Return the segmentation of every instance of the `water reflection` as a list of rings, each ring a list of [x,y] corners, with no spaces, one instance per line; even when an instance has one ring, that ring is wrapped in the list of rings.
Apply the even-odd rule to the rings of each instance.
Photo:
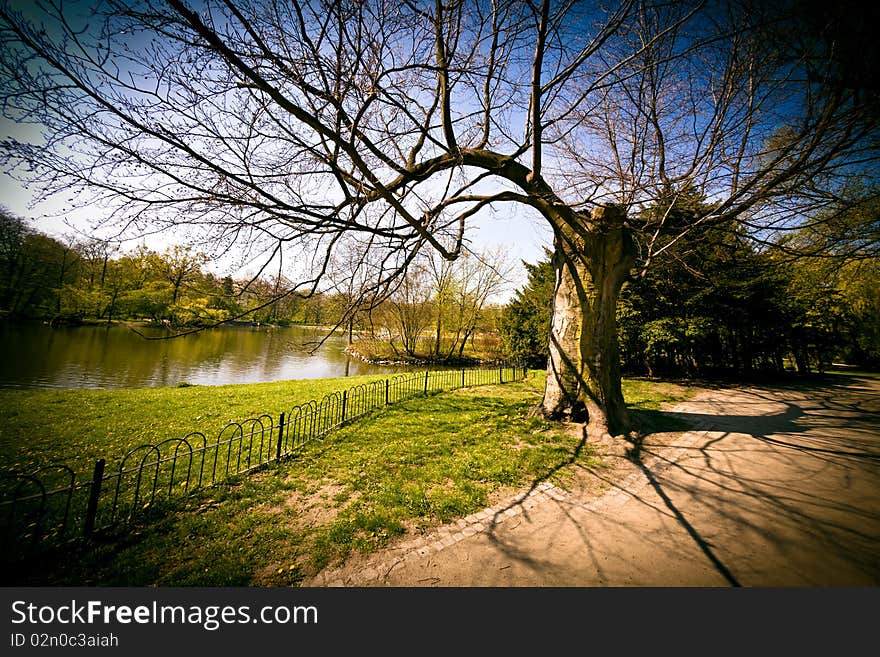
[[[326,333],[310,328],[223,327],[168,340],[145,340],[126,327],[50,327],[41,323],[16,324],[0,322],[0,387],[120,388],[166,386],[175,386],[181,383],[212,385],[337,377],[400,371],[399,367],[370,365],[349,357],[344,351],[346,343],[344,337],[332,336],[313,354],[311,350]],[[160,328],[143,332],[153,336],[165,335]]]

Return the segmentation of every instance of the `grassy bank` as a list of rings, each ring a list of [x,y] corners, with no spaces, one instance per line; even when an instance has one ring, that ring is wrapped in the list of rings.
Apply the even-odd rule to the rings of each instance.
[[[434,363],[457,366],[464,365],[473,365],[483,362],[494,362],[505,360],[505,355],[500,349],[500,340],[495,335],[480,335],[468,341],[460,355],[457,350],[449,351],[448,346],[442,348],[439,356],[433,352],[433,341],[429,339],[419,339],[416,350],[411,355],[396,349],[388,342],[380,339],[363,337],[357,339],[345,350],[350,354],[366,362],[375,363],[426,364]]]
[[[352,386],[384,377],[379,374],[338,379],[323,379],[240,385],[104,390],[37,389],[33,390],[0,390],[0,468],[27,470],[37,465],[60,462],[88,472],[98,457],[115,462],[132,447],[198,431],[213,437],[227,424],[267,413],[276,418],[294,406]]]
[[[198,431],[214,437],[228,424],[267,413],[274,418],[298,404],[369,381],[383,379],[386,375],[366,375],[346,378],[286,381],[260,384],[105,390],[87,389],[64,389],[0,390],[0,469],[27,471],[46,464],[64,463],[78,471],[89,472],[97,458],[104,458],[110,463],[117,461],[132,447]],[[623,384],[624,396],[632,407],[656,411],[661,404],[683,400],[689,393],[685,386],[625,378]],[[544,373],[536,370],[531,375],[534,387],[542,388]]]
[[[198,494],[185,504],[148,524],[125,531],[73,554],[57,554],[17,571],[16,583],[89,585],[239,585],[294,586],[304,577],[356,551],[368,552],[382,547],[397,536],[412,535],[473,512],[535,481],[564,481],[570,464],[599,465],[578,431],[527,416],[543,392],[543,375],[534,372],[525,382],[465,389],[400,402],[306,446],[296,458]],[[164,422],[186,423],[202,405],[236,402],[235,410],[252,412],[275,402],[286,406],[297,393],[312,397],[320,390],[336,390],[352,381],[340,380],[215,388],[145,391],[164,401]],[[53,394],[61,416],[75,412],[67,403],[82,407],[89,396],[99,397],[113,411],[104,418],[107,428],[137,424],[130,414],[147,413],[139,419],[160,422],[152,405],[131,391],[114,391],[42,392],[29,405],[20,401],[18,418],[39,421],[38,402]],[[627,381],[624,388],[634,408],[652,410],[692,394],[687,387]]]

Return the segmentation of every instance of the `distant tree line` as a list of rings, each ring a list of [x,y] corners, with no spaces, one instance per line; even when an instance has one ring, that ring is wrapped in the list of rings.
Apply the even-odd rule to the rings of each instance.
[[[187,247],[173,246],[160,253],[142,246],[123,254],[116,245],[98,240],[64,242],[32,229],[23,218],[0,210],[0,314],[13,318],[46,320],[56,323],[74,324],[85,321],[141,321],[177,327],[208,326],[232,320],[278,325],[299,324],[333,326],[348,334],[350,343],[357,337],[362,341],[356,352],[371,359],[421,359],[439,362],[463,359],[467,347],[472,352],[477,341],[498,346],[497,319],[501,309],[490,302],[506,282],[507,269],[500,251],[465,255],[453,263],[434,257],[414,261],[396,287],[381,295],[365,293],[366,282],[358,279],[347,261],[335,262],[330,276],[334,283],[324,290],[292,295],[292,283],[279,273],[265,278],[246,279],[218,276],[206,270],[208,257]]]
[[[866,255],[857,242],[875,243],[864,227],[879,226],[877,202],[862,207],[859,214],[812,222],[761,249],[740,222],[695,229],[665,246],[659,259],[625,284],[617,309],[622,369],[628,373],[655,376],[706,376],[779,372],[792,367],[801,373],[820,371],[836,360],[870,368],[880,367],[880,261],[873,252]],[[500,323],[506,350],[536,367],[545,367],[554,281],[553,267],[549,259],[528,265],[529,281],[505,309]],[[686,221],[690,205],[704,201],[684,195],[662,219],[667,222]],[[859,227],[858,237],[848,234],[853,227]]]
[[[303,297],[290,293],[290,283],[281,275],[245,281],[207,272],[207,256],[180,245],[158,253],[143,246],[125,254],[102,241],[63,242],[38,232],[7,211],[0,211],[0,314],[60,322],[138,320],[173,326],[206,326],[236,318],[249,322],[338,326],[359,342],[358,351],[369,358],[416,358],[443,361],[462,360],[468,354],[512,357],[539,368],[546,365],[555,275],[550,257],[535,264],[525,263],[529,281],[503,309],[491,301],[503,288],[510,270],[501,252],[467,255],[454,262],[425,258],[414,263],[395,289],[381,298],[364,295],[361,283],[341,268],[334,272],[334,287]],[[873,205],[861,209],[867,215],[814,222],[761,249],[739,222],[698,228],[653,250],[663,256],[625,284],[616,311],[623,371],[654,376],[708,376],[732,373],[779,372],[794,366],[800,373],[821,370],[836,359],[871,368],[880,367],[880,260],[873,254],[861,258],[856,238],[847,234],[851,226],[859,226],[859,235],[873,243],[864,226],[877,222],[878,208]],[[701,197],[685,193],[664,212],[663,222],[684,222]]]
[[[61,323],[75,323],[88,320],[142,320],[171,326],[206,326],[236,318],[252,322],[318,324],[333,323],[340,312],[333,295],[317,293],[307,298],[282,294],[290,289],[282,276],[235,281],[231,276],[218,276],[206,270],[207,256],[186,247],[173,246],[160,253],[142,246],[123,254],[116,245],[98,240],[64,242],[36,231],[24,219],[0,210],[0,313],[13,318],[40,319]]]

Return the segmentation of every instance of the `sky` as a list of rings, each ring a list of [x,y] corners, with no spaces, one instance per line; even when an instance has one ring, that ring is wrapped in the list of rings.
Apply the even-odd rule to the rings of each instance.
[[[499,302],[507,301],[515,291],[526,283],[526,273],[520,262],[534,263],[544,258],[544,250],[552,245],[552,234],[547,224],[540,218],[526,212],[519,204],[506,203],[500,205],[496,211],[482,213],[473,224],[469,233],[473,249],[477,251],[493,249],[499,247],[505,252],[513,269],[510,283],[499,297]],[[59,196],[35,203],[35,194],[4,171],[0,175],[0,203],[15,215],[29,219],[34,229],[61,240],[71,237],[81,240],[90,237],[100,237],[91,233],[89,227],[94,218],[94,208],[66,209],[66,199]],[[124,250],[143,244],[154,251],[163,251],[168,247],[186,242],[187,235],[164,231],[158,235],[151,235],[144,239],[133,239],[122,245]],[[255,273],[258,265],[254,263],[238,267],[232,257],[213,260],[208,267],[216,274],[246,277]],[[6,121],[0,121],[0,140],[10,128]],[[266,271],[274,271],[270,265]]]
[[[522,261],[533,263],[544,257],[544,249],[550,246],[552,237],[549,226],[532,211],[514,203],[504,203],[493,212],[482,212],[473,222],[468,234],[473,251],[502,248],[515,271],[507,292],[508,297],[525,283],[525,269],[520,265]],[[71,208],[65,193],[38,203],[32,190],[27,189],[5,171],[0,171],[0,203],[16,215],[31,219],[33,228],[56,238],[64,239],[72,237],[80,240],[92,237],[107,237],[90,233],[90,225],[100,218],[95,207]],[[187,242],[187,234],[164,231],[159,234],[121,244],[123,249],[132,249],[142,244],[153,250],[161,251],[170,246]],[[215,274],[246,277],[255,273],[259,266],[256,262],[241,267],[234,257],[214,259],[210,267]],[[35,144],[41,142],[38,129],[32,126],[22,126],[0,116],[0,139],[13,135]],[[90,3],[74,3],[76,12]],[[266,271],[274,271],[270,265]]]
[[[521,262],[535,263],[544,258],[544,250],[552,245],[552,235],[548,225],[541,219],[524,211],[519,204],[506,203],[499,206],[496,211],[483,213],[474,222],[469,232],[472,248],[477,251],[501,248],[506,255],[511,266],[511,272],[508,283],[495,299],[496,303],[506,303],[527,281],[527,273]],[[33,192],[3,171],[0,175],[0,204],[16,215],[28,219],[34,229],[63,241],[70,237],[79,240],[99,236],[91,233],[89,227],[94,218],[94,208],[65,209],[66,199],[59,196],[37,203]],[[263,260],[256,260],[240,266],[235,257],[212,259],[207,267],[216,275],[246,278],[255,274]],[[122,245],[123,250],[133,249],[142,244],[153,250],[160,252],[173,245],[186,243],[187,235],[164,231],[158,235],[151,235],[143,239],[133,239]],[[0,139],[4,137],[8,126],[1,123]],[[275,271],[271,264],[266,271]]]

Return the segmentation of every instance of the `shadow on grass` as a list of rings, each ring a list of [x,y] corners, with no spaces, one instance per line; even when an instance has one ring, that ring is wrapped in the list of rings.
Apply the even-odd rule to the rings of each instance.
[[[253,585],[255,576],[266,577],[261,566],[281,558],[265,545],[290,544],[293,559],[319,568],[315,555],[323,527],[334,542],[328,558],[345,557],[352,547],[359,547],[360,532],[375,529],[362,526],[366,522],[397,523],[423,515],[402,516],[410,502],[463,507],[455,510],[458,518],[473,510],[468,504],[479,495],[486,478],[495,477],[500,486],[517,473],[519,451],[509,448],[518,438],[517,418],[525,418],[531,398],[518,399],[509,392],[497,396],[481,391],[472,398],[447,394],[433,401],[434,394],[384,409],[345,429],[309,443],[293,458],[267,469],[263,482],[245,476],[234,484],[205,490],[180,508],[157,510],[152,522],[106,534],[84,546],[58,551],[41,563],[31,562],[17,574],[15,583],[99,585]],[[318,483],[328,476],[339,486],[349,486],[359,497],[349,516],[338,512],[328,524],[323,516],[319,524],[297,527],[295,535],[274,536],[287,528],[285,499],[272,500],[273,483],[287,478],[284,473]],[[584,442],[572,449],[573,440],[566,440],[562,456],[553,440],[535,442],[538,450],[551,450],[537,469],[523,473],[527,483],[536,471],[548,476],[566,465],[556,460],[580,458]],[[498,463],[491,455],[507,456],[510,468],[499,468]],[[306,516],[320,515],[317,498]],[[267,505],[271,508],[256,518],[251,511]],[[467,465],[468,454],[474,457],[476,465]],[[528,427],[542,436],[541,427]],[[444,490],[447,482],[455,484],[450,491]]]

